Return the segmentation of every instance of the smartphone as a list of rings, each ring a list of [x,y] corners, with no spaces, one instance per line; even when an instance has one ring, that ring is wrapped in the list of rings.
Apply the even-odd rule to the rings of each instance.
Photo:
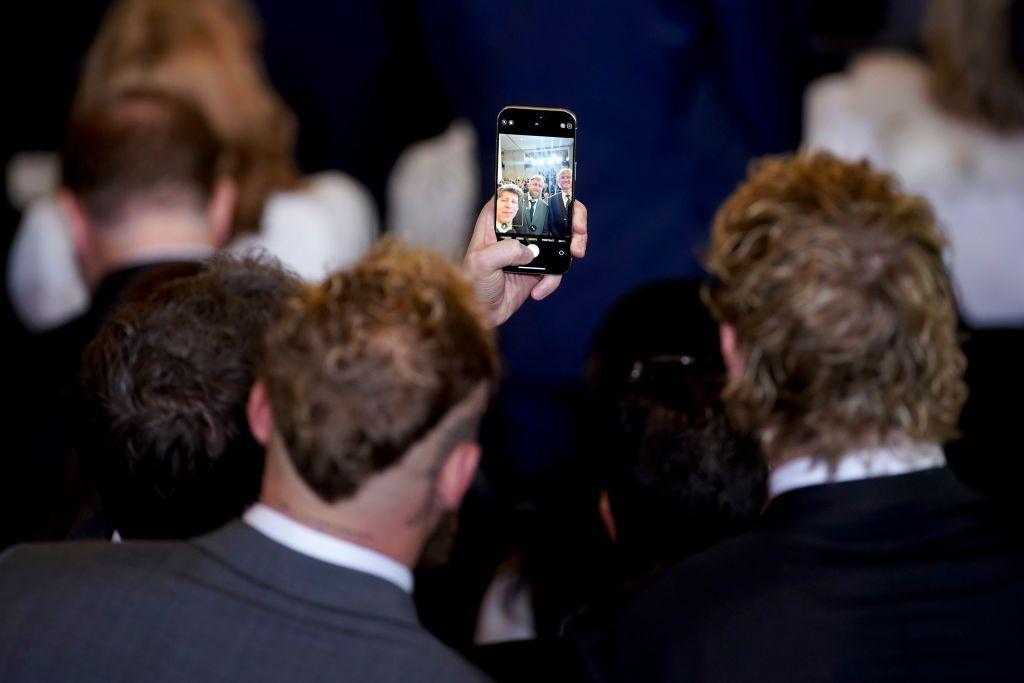
[[[533,261],[526,265],[507,267],[506,271],[536,274],[561,274],[568,270],[572,261],[570,248],[576,176],[576,145],[578,126],[574,112],[561,108],[522,106],[508,106],[501,110],[497,119],[497,165],[495,199],[495,231],[498,240],[515,239],[527,245],[536,255]]]

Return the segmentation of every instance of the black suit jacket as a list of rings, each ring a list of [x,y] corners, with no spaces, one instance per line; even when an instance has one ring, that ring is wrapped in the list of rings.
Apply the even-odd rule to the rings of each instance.
[[[56,329],[39,335],[32,340],[32,354],[24,360],[26,384],[15,391],[19,405],[11,424],[12,442],[6,455],[14,470],[0,485],[0,505],[9,505],[11,509],[0,517],[8,528],[4,535],[14,540],[37,540],[43,538],[62,538],[68,533],[86,496],[85,485],[69,458],[72,446],[73,419],[77,411],[77,383],[82,353],[111,314],[123,303],[142,301],[160,285],[171,280],[196,274],[202,266],[198,261],[169,261],[149,263],[112,272],[104,278],[93,295],[90,309]]]
[[[552,195],[548,201],[549,228],[551,233],[558,236],[566,237],[571,236],[572,232],[571,225],[571,216],[573,200],[571,198],[568,204],[568,213],[563,202],[563,195],[560,190]]]
[[[14,547],[0,559],[0,681],[271,681],[291,683],[302,681],[480,681],[479,674],[432,638],[418,623],[411,597],[385,580],[312,559],[287,549],[239,521],[190,542],[114,543],[90,542]]]
[[[1020,649],[1024,642],[1024,545],[1006,515],[960,484],[946,468],[917,473],[798,489],[773,499],[757,529],[669,569],[625,606],[609,623],[580,628],[577,638],[592,675],[599,680],[692,681],[963,681],[1022,680]]]

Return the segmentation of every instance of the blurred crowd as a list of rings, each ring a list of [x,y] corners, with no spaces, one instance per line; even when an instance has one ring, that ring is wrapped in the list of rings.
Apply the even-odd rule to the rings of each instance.
[[[42,5],[7,26],[5,66],[27,84],[14,120],[3,128],[6,376],[11,393],[0,543],[0,680],[1014,680],[1024,598],[1024,540],[1015,390],[1024,380],[1024,227],[1024,2],[1014,0],[839,3],[786,0],[594,8],[570,2],[556,77],[499,79],[509,25],[521,28],[518,51],[545,53],[547,10],[425,0],[356,6],[241,0],[113,0],[60,9],[60,37],[44,60],[23,59],[55,20]],[[494,181],[494,113],[513,102],[570,108],[580,117],[579,166]],[[535,257],[505,231],[563,236],[576,260],[565,276],[505,272]]]

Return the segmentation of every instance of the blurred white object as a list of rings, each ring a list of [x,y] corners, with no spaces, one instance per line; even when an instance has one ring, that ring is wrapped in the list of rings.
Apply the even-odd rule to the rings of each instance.
[[[13,156],[7,163],[7,192],[11,205],[19,210],[24,211],[31,202],[44,197],[53,191],[59,183],[60,163],[58,155],[51,152],[21,152]]]
[[[476,154],[476,137],[470,122],[456,119],[441,136],[413,144],[401,153],[388,180],[388,231],[401,237],[409,244],[431,248],[459,261],[463,257],[476,216],[479,181]]]
[[[501,567],[498,571],[486,590],[481,602],[474,637],[474,645],[481,645],[520,640],[530,640],[536,637],[532,605],[532,590],[525,584],[519,571],[510,567]]]
[[[260,233],[239,236],[227,248],[234,253],[263,249],[308,281],[317,282],[332,270],[350,265],[366,253],[378,233],[379,219],[371,195],[357,181],[338,173],[311,175],[299,190],[272,194],[265,205]],[[8,260],[7,281],[12,307],[29,331],[40,332],[54,328],[84,311],[89,306],[90,294],[79,272],[67,221],[52,195],[51,187],[48,195],[31,203],[16,233]]]
[[[229,251],[240,254],[254,249],[264,249],[308,282],[319,282],[330,272],[350,265],[361,258],[369,249],[378,233],[379,219],[372,196],[360,183],[342,173],[327,172],[307,177],[305,186],[301,190],[274,193],[265,204],[260,233],[241,235],[228,246]]]
[[[1008,135],[949,115],[932,102],[928,90],[929,68],[916,57],[892,53],[871,53],[857,60],[847,72],[823,77],[809,87],[806,100],[804,146],[828,150],[849,159],[867,158],[876,168],[897,174],[907,192],[928,198],[949,239],[947,258],[963,317],[975,328],[1024,325],[1024,269],[1019,265],[1024,252],[1024,133]]]
[[[7,272],[7,285],[12,308],[29,331],[41,332],[55,327],[87,310],[90,302],[90,295],[78,267],[68,221],[58,203],[51,197],[45,197],[31,203],[18,228],[10,249]]]

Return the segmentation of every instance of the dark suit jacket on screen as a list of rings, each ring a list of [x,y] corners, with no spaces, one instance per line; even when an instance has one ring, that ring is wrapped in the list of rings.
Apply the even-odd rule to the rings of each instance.
[[[411,597],[385,580],[306,557],[277,544],[241,522],[233,522],[222,529],[189,542],[116,544],[96,542],[14,547],[0,558],[0,681],[272,681],[292,683],[303,681],[480,681],[479,674],[432,638],[418,623]]]
[[[521,200],[520,219],[520,225],[522,225],[522,232],[530,234],[551,234],[550,223],[551,219],[548,204],[542,199],[538,199],[534,208],[532,221],[530,217],[530,200],[527,196]]]
[[[599,626],[583,626],[577,636],[589,668],[598,680],[689,681],[946,681],[1022,680],[1024,672],[1020,651],[1024,643],[1024,545],[1005,515],[958,482],[946,468],[917,473],[797,489],[772,500],[758,529],[675,566],[627,604],[617,617]]]
[[[570,217],[563,202],[563,195],[560,190],[552,195],[548,201],[548,211],[550,223],[550,233],[564,237],[572,236]],[[568,207],[571,212],[572,202],[571,198]]]

